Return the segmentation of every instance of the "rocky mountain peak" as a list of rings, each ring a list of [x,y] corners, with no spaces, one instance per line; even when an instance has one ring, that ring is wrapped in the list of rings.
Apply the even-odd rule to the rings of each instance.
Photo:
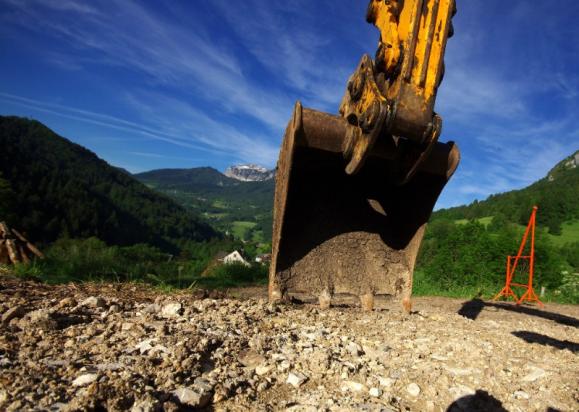
[[[224,172],[225,176],[238,180],[243,181],[265,181],[273,178],[275,174],[275,170],[269,170],[265,167],[253,164],[242,164],[228,167]]]
[[[579,165],[579,151],[577,151],[571,155],[560,162],[548,173],[547,178],[550,181],[554,181],[559,173],[563,171],[573,169],[577,169]]]

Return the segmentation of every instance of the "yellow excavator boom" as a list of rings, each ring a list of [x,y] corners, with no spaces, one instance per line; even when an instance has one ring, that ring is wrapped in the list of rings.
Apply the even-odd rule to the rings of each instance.
[[[272,250],[268,296],[273,301],[296,295],[318,298],[321,306],[328,307],[336,294],[358,295],[363,309],[372,310],[375,295],[401,296],[409,307],[415,261],[428,219],[439,195],[458,165],[460,155],[455,143],[438,143],[443,120],[434,112],[436,93],[444,72],[443,58],[447,40],[452,34],[451,18],[456,11],[454,0],[370,0],[366,19],[380,30],[380,39],[375,59],[365,54],[348,82],[339,110],[339,117],[304,108],[297,102],[284,136],[277,167]]]

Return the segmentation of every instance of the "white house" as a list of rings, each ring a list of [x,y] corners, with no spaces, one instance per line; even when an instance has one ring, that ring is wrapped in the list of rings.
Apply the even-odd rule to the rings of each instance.
[[[246,261],[240,253],[236,250],[231,253],[220,259],[219,260],[225,264],[240,263],[244,265],[249,267],[250,263]]]

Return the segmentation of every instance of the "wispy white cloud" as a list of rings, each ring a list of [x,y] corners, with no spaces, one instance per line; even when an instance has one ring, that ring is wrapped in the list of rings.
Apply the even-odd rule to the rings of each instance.
[[[217,121],[204,112],[180,100],[165,95],[142,91],[137,94],[126,94],[126,100],[135,110],[138,115],[154,124],[158,129],[163,130],[168,134],[182,136],[195,136],[196,140],[210,148],[217,150],[226,150],[239,161],[252,161],[272,166],[278,152],[277,145],[267,136],[254,132],[250,134],[241,131],[239,127],[234,127],[222,121]],[[155,102],[154,106],[148,102]]]
[[[349,53],[344,54],[344,43],[355,42],[355,38],[342,37],[335,35],[340,31],[340,27],[329,27],[320,20],[315,12],[316,7],[327,8],[331,6],[328,2],[290,2],[278,0],[264,2],[253,0],[242,2],[218,1],[216,4],[242,42],[261,65],[280,81],[290,88],[296,90],[301,99],[316,107],[335,112],[345,88],[347,78],[355,68],[356,60],[352,60]]]
[[[177,146],[198,151],[208,152],[218,155],[226,154],[242,162],[260,162],[269,166],[273,165],[272,159],[276,159],[278,150],[276,145],[270,142],[265,136],[244,134],[235,128],[224,123],[216,121],[197,109],[179,100],[162,95],[143,92],[139,96],[127,95],[126,99],[142,120],[142,124],[112,116],[53,103],[38,101],[0,92],[0,98],[10,102],[70,119],[131,133]],[[154,105],[145,102],[155,102]]]
[[[79,50],[80,57],[75,57],[75,64],[82,64],[84,59],[82,52],[90,51],[100,53],[99,62],[147,74],[152,84],[175,88],[181,92],[186,91],[191,95],[202,96],[229,111],[240,112],[252,117],[277,130],[285,125],[286,108],[292,105],[291,100],[278,89],[261,87],[242,72],[243,63],[236,57],[234,49],[216,42],[198,25],[193,29],[154,14],[141,4],[129,0],[113,1],[113,7],[105,13],[88,13],[81,6],[74,8],[75,1],[68,5],[69,15],[59,15],[59,20],[45,17],[46,8],[54,9],[54,3],[21,2],[15,3],[20,14],[9,16],[11,20],[49,35],[57,36]],[[89,63],[94,63],[94,58],[88,57]]]

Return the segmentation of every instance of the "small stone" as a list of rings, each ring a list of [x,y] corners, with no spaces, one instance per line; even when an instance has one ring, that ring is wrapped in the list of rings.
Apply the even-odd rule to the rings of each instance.
[[[73,298],[71,297],[67,297],[63,299],[56,305],[57,309],[62,309],[68,307],[73,307],[77,305],[77,301]]]
[[[528,399],[530,398],[529,394],[523,391],[517,390],[519,391],[515,391],[514,394],[513,394],[516,399]]]
[[[95,308],[102,308],[106,306],[106,303],[104,299],[100,297],[91,296],[83,301],[82,301],[80,305],[83,306]]]
[[[144,354],[150,350],[153,349],[153,345],[151,343],[155,341],[157,339],[147,339],[143,341],[134,346],[136,347],[134,348],[139,349],[139,350],[141,354]]]
[[[56,329],[58,327],[58,323],[54,320],[50,312],[44,309],[40,309],[28,313],[25,317],[20,320],[20,325],[22,329],[33,327],[47,331]]]
[[[130,412],[152,412],[158,409],[158,402],[155,398],[150,395],[146,395],[146,397],[142,399],[137,400],[133,405]]]
[[[406,387],[407,391],[411,396],[416,397],[420,394],[421,390],[419,386],[415,383],[411,383]]]
[[[262,376],[267,374],[274,368],[273,365],[261,365],[257,367],[256,366],[255,371],[258,376]]]
[[[525,382],[533,382],[545,376],[546,374],[545,370],[535,367],[531,367],[532,371],[532,372],[523,377],[522,380]]]
[[[369,391],[370,396],[375,397],[380,397],[382,395],[382,391],[378,388],[374,387],[371,387]]]
[[[183,308],[182,304],[177,302],[178,303],[170,303],[163,306],[161,310],[161,316],[168,318],[176,317],[180,316],[183,312]]]
[[[265,381],[262,381],[264,382],[259,383],[256,389],[258,393],[259,392],[263,392],[264,390],[268,389],[270,385],[269,382]]]
[[[349,353],[355,356],[357,356],[363,354],[363,351],[361,346],[354,342],[350,342],[347,346],[346,348]]]
[[[345,381],[344,381],[341,387],[342,391],[361,392],[367,389],[366,388],[362,383],[347,380]]]
[[[303,374],[299,372],[290,372],[287,379],[286,383],[290,384],[296,388],[298,388],[309,378]]]
[[[123,331],[127,331],[133,328],[134,324],[129,322],[123,322],[121,325],[121,330]]]
[[[176,390],[173,393],[178,399],[181,404],[187,405],[196,408],[202,408],[208,405],[211,400],[213,395],[212,391],[208,390],[204,387],[200,385],[195,385],[189,388],[183,387]]]
[[[88,385],[94,382],[98,379],[98,375],[89,373],[90,374],[84,374],[76,378],[72,383],[73,386],[79,386],[79,387]]]
[[[266,360],[264,356],[253,350],[249,350],[241,354],[239,358],[239,362],[243,365],[250,368],[255,368],[260,365],[265,363]]]
[[[390,387],[395,381],[396,380],[388,377],[385,378],[383,377],[378,377],[379,384],[384,387]]]
[[[291,365],[289,361],[285,360],[283,360],[278,366],[278,370],[282,371],[282,372],[287,370],[290,369]]]
[[[146,306],[141,310],[144,313],[153,314],[157,313],[161,310],[160,309],[159,305],[155,304],[150,304]]]
[[[15,318],[19,318],[23,317],[26,313],[25,307],[18,305],[9,309],[2,315],[2,319],[1,320],[3,324],[8,324],[11,320]]]

